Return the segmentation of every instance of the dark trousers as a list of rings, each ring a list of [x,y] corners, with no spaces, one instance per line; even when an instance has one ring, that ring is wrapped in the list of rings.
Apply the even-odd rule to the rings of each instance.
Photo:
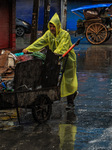
[[[77,90],[74,94],[67,96],[67,104],[74,104],[74,100],[77,94]]]

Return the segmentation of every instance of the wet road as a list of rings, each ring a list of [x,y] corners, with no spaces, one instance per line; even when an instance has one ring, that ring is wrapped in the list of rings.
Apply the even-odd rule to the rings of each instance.
[[[46,150],[112,150],[112,104],[112,51],[111,40],[101,45],[96,46],[88,44],[88,42],[84,39],[79,46],[75,47],[75,51],[77,55],[77,71],[79,86],[79,94],[74,101],[75,105],[75,109],[71,111],[65,111],[66,103],[66,99],[63,99],[59,102],[54,102],[53,107],[53,111],[50,120],[45,124],[40,125],[34,122],[32,115],[30,110],[20,110],[21,114],[21,121],[22,123],[20,127],[17,122],[15,110],[9,111],[5,110],[0,112],[1,123],[0,126],[0,150]],[[24,48],[24,41],[21,39],[16,42],[18,43],[23,43],[20,48]],[[77,39],[72,35],[71,35],[73,43]],[[26,46],[29,41],[26,35],[25,45]]]

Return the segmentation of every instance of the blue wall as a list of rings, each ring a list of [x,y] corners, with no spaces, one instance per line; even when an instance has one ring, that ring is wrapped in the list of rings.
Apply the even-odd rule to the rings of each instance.
[[[32,18],[33,4],[33,0],[16,0],[16,17],[24,20],[31,24],[32,22]],[[44,1],[42,0],[40,2],[38,21],[38,30],[43,30],[44,14]],[[50,18],[55,14],[53,13],[58,12],[59,16],[60,14],[60,10],[59,3],[57,3],[57,0],[53,0],[53,2],[51,1],[50,14]]]
[[[16,17],[24,20],[30,23],[31,25],[32,16],[33,2],[33,0],[16,0]]]

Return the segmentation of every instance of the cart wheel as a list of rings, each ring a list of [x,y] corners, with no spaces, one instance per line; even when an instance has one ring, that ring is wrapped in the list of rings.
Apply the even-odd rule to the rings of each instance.
[[[39,95],[36,99],[34,103],[33,104],[32,110],[32,114],[34,118],[35,121],[39,123],[42,123],[48,120],[50,117],[52,110],[52,106],[51,101],[47,95]]]
[[[86,37],[88,41],[92,44],[100,44],[104,42],[106,40],[107,36],[107,32],[108,32],[106,27],[104,27],[106,26],[101,23],[94,23],[90,24],[87,28],[86,33]]]

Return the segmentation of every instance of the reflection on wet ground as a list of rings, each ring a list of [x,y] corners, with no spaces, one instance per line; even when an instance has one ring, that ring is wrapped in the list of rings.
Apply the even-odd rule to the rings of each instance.
[[[32,150],[30,149],[37,150],[112,150],[112,116],[112,66],[111,68],[112,62],[112,52],[110,43],[105,43],[101,45],[95,46],[82,41],[82,43],[75,49],[77,56],[77,72],[79,84],[79,94],[76,98],[75,103],[75,109],[70,111],[65,111],[66,103],[66,98],[59,101],[53,103],[53,107],[52,114],[50,119],[47,123],[39,125],[40,124],[35,123],[32,117],[31,110],[20,109],[21,122],[21,126],[18,125],[18,122],[14,112],[10,111],[0,111],[0,122],[1,120],[0,129],[1,129],[0,134],[0,150],[17,150],[15,149],[22,150]],[[76,39],[74,36],[74,40]]]
[[[76,106],[75,113],[77,117],[76,124],[77,128],[76,139],[74,149],[79,150],[79,149],[84,150],[110,150],[112,149],[112,145],[110,141],[111,138],[112,140],[112,129],[111,127],[112,123],[111,119],[112,115],[112,98],[111,100],[112,94],[112,75],[112,69],[111,65],[112,61],[112,54],[111,45],[106,46],[106,44],[101,46],[102,45],[95,46],[93,45],[90,47],[84,52],[85,51],[80,51],[77,53],[78,59],[78,71],[79,89],[80,93],[76,100]]]

